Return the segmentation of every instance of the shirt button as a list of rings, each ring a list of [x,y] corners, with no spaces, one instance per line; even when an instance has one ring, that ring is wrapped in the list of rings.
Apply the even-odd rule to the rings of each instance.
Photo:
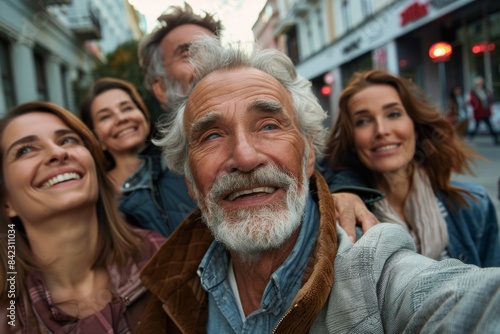
[[[129,183],[125,183],[124,186],[125,188],[129,188],[130,186],[130,184]]]

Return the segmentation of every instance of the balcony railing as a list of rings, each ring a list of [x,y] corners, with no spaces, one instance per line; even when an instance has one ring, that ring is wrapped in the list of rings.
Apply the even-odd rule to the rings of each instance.
[[[69,5],[74,1],[72,0],[41,0],[38,2],[46,6],[53,5]]]
[[[90,8],[85,12],[80,12],[70,17],[69,16],[70,28],[81,40],[93,40],[102,38],[100,20]]]

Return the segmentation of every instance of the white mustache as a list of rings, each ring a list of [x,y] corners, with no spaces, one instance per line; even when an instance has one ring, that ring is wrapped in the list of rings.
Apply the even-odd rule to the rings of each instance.
[[[276,165],[266,165],[254,170],[250,173],[239,172],[227,173],[223,173],[219,174],[214,182],[210,191],[210,197],[216,199],[241,189],[246,188],[258,187],[271,185],[275,187],[287,189],[295,182],[297,182],[296,178],[290,174],[282,171]]]

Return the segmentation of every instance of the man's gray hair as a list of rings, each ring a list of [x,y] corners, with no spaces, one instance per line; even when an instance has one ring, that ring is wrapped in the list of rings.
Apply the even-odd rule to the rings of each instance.
[[[190,59],[195,71],[196,78],[192,85],[192,89],[204,78],[214,72],[222,69],[227,70],[245,68],[252,68],[260,70],[272,76],[281,83],[291,96],[300,131],[306,142],[312,141],[317,156],[322,155],[327,131],[323,124],[326,114],[311,89],[311,82],[298,75],[292,62],[286,54],[275,49],[261,49],[256,43],[244,42],[233,42],[222,45],[219,39],[212,37],[201,37],[192,44],[190,50]],[[163,147],[163,155],[170,170],[180,174],[185,174],[187,165],[188,142],[184,130],[183,120],[186,104],[189,96],[184,96],[178,102],[178,109],[170,115],[170,119],[165,119],[157,126],[161,137],[153,142],[157,145]]]
[[[155,78],[160,77],[163,81],[170,79],[168,73],[165,73],[165,69],[163,63],[164,50],[160,45],[164,37],[173,30],[183,25],[191,24],[199,26],[212,32],[215,36],[219,36],[223,28],[221,22],[212,14],[205,12],[202,14],[195,13],[189,4],[185,3],[183,6],[171,6],[160,16],[157,19],[159,25],[150,33],[142,38],[139,44],[138,50],[139,62],[145,73],[144,82],[146,88],[150,90]]]

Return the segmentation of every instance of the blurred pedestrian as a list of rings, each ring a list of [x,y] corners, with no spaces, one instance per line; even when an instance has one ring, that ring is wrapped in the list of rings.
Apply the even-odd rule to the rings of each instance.
[[[462,86],[456,85],[451,88],[448,101],[447,120],[451,122],[454,126],[456,130],[457,135],[461,138],[465,137],[467,133],[469,124],[467,106],[466,99],[464,98]]]
[[[474,130],[470,133],[471,140],[476,135],[478,130],[481,123],[484,122],[488,128],[491,136],[493,137],[495,145],[500,145],[500,142],[492,124],[490,118],[492,114],[492,108],[493,98],[492,94],[485,86],[483,77],[477,76],[474,82],[474,87],[471,89],[470,94],[469,101],[473,109],[473,113],[475,121],[475,126]]]

